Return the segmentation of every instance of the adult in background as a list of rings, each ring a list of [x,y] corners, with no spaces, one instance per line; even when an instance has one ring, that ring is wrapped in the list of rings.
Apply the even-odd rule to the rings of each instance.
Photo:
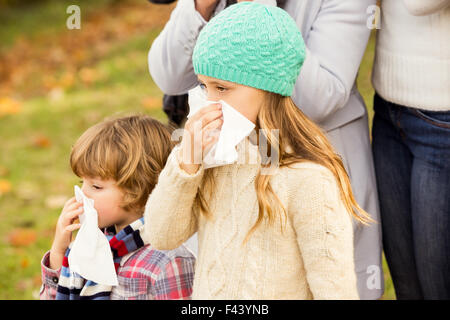
[[[360,206],[369,213],[374,220],[379,221],[379,212],[375,176],[369,136],[367,111],[355,83],[357,74],[371,30],[367,27],[368,7],[375,4],[376,0],[287,0],[277,3],[293,17],[304,38],[307,49],[306,58],[292,95],[294,101],[308,117],[317,123],[326,133],[337,152],[341,155],[352,184],[356,199]],[[185,93],[199,84],[192,65],[192,54],[199,32],[213,16],[235,1],[227,0],[179,0],[162,32],[154,41],[149,52],[149,70],[155,82],[165,94],[178,95]],[[355,262],[360,299],[376,299],[382,296],[384,286],[381,258],[382,247],[380,223],[372,224],[368,227],[354,223]],[[264,0],[260,2],[278,4],[274,1]]]
[[[184,122],[189,111],[188,101],[188,97],[187,92],[179,95],[173,95],[163,94],[163,101],[162,99],[163,107],[163,111],[167,114],[169,124],[175,127],[181,126]],[[171,4],[177,0],[147,0],[150,2],[156,4]]]
[[[373,123],[373,148],[380,202],[384,249],[398,299],[450,299],[450,44],[450,0],[382,0],[382,24],[377,37],[376,56],[373,72],[373,85],[376,91],[374,102],[375,115]]]

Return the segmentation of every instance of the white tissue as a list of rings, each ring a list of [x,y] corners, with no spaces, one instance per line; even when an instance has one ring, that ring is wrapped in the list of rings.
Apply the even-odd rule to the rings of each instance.
[[[198,86],[188,92],[188,102],[190,109],[189,115],[187,117],[189,118],[199,110],[204,107],[210,104],[219,102],[222,106],[223,120],[224,121],[220,132],[218,141],[210,150],[203,159],[203,165],[205,169],[234,163],[238,158],[238,154],[235,147],[245,138],[250,135],[256,124],[254,124],[234,108],[222,100],[216,102],[212,101],[208,101],[206,96],[200,86]]]
[[[104,233],[102,233],[98,226],[98,214],[94,206],[94,200],[86,197],[78,186],[74,188],[76,200],[83,203],[84,213],[79,216],[81,226],[71,248],[68,258],[69,264],[71,271],[76,272],[84,278],[95,282],[99,284],[114,286],[118,284],[113,258],[109,242]]]

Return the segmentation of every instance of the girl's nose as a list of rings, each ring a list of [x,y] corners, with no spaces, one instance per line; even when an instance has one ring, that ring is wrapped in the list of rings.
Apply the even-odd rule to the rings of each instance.
[[[212,101],[216,102],[220,100],[221,99],[217,96],[219,95],[212,94],[208,94],[207,99],[209,100],[207,101]]]

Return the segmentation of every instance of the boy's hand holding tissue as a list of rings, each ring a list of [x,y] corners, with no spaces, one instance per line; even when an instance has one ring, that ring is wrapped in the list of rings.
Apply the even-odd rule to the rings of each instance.
[[[203,108],[190,117],[185,124],[181,147],[179,155],[180,159],[180,167],[189,174],[195,174],[198,170],[203,159],[204,155],[206,155],[211,147],[218,141],[219,133],[223,123],[222,105],[219,103],[215,103]]]
[[[53,243],[50,252],[50,267],[55,270],[61,267],[64,255],[71,241],[72,236],[72,232],[80,228],[82,224],[78,223],[74,223],[77,218],[83,213],[83,203],[78,202],[75,197],[71,197],[65,204],[57,222],[55,235]]]

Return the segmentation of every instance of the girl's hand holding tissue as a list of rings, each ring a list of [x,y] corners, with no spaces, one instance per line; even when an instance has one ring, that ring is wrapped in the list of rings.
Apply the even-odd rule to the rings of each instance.
[[[79,223],[74,223],[78,216],[83,213],[83,203],[77,202],[74,196],[65,203],[65,204],[63,209],[57,222],[55,235],[51,250],[50,251],[50,268],[56,270],[61,267],[63,258],[66,250],[70,244],[72,236],[72,232],[80,228],[81,224]]]
[[[195,174],[198,170],[203,159],[204,155],[206,155],[211,147],[218,141],[219,133],[223,123],[223,118],[222,107],[220,103],[215,103],[203,108],[190,117],[185,124],[181,146],[178,156],[180,157],[180,167],[189,174]]]

